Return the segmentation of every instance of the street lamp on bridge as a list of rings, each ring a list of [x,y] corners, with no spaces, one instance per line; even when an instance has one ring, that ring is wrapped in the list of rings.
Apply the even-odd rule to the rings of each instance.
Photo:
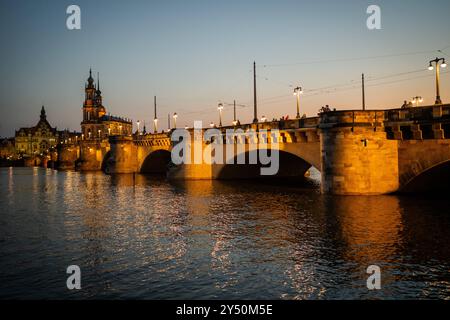
[[[440,96],[440,67],[442,68],[446,68],[447,66],[446,61],[445,63],[445,58],[437,58],[435,59],[430,61],[428,69],[431,71],[434,69],[433,63],[436,67],[436,99],[435,104],[442,104],[442,102]],[[439,68],[439,64],[441,62],[440,66]]]
[[[420,96],[415,96],[417,97],[413,97],[411,102],[412,102],[414,106],[414,103],[417,108],[421,102],[422,103],[424,101],[422,97]]]
[[[296,118],[299,119],[300,119],[300,114],[299,110],[300,106],[300,95],[304,93],[303,92],[302,87],[296,87],[294,90],[294,96],[296,96],[297,105],[297,113]]]
[[[158,127],[157,123],[158,123],[157,113],[157,109],[156,96],[154,96],[154,121],[153,119],[154,123],[154,133],[157,133],[158,131]]]
[[[219,116],[219,127],[222,127],[222,112],[223,108],[224,108],[222,103],[220,103],[218,104]]]
[[[173,114],[174,124],[174,128],[176,129],[177,128],[176,121],[178,116],[176,112]]]
[[[156,118],[154,118],[154,133],[158,133],[158,119]]]

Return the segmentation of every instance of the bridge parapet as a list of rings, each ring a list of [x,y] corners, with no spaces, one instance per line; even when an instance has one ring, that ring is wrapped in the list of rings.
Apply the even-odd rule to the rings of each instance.
[[[386,117],[386,121],[390,122],[405,121],[426,121],[434,119],[442,120],[442,119],[450,119],[450,103],[445,105],[435,105],[431,106],[415,107],[400,109],[391,109],[385,111]]]
[[[386,118],[385,125],[387,134],[389,139],[402,140],[417,140],[442,139],[450,139],[450,105],[438,105],[410,108],[386,110]]]
[[[133,137],[133,143],[138,146],[170,146],[171,142],[170,133],[159,133],[155,134],[135,135]]]
[[[327,128],[342,127],[347,127],[351,128],[360,127],[371,127],[376,130],[378,127],[382,127],[385,119],[385,112],[381,110],[369,110],[365,111],[351,110],[345,111],[335,111],[325,112],[320,114],[320,121],[318,125],[319,129]]]

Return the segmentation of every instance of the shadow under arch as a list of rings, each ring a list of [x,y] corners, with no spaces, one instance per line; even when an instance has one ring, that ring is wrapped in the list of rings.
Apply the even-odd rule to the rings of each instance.
[[[143,162],[140,168],[140,173],[164,173],[168,170],[168,166],[171,161],[171,152],[167,150],[156,150],[148,155]]]
[[[102,171],[107,174],[109,174],[110,173],[108,163],[109,159],[110,161],[111,155],[111,151],[108,151],[103,158],[101,166],[101,171]]]
[[[274,175],[261,175],[261,167],[269,167],[261,165],[258,160],[258,164],[249,164],[251,155],[251,153],[259,153],[255,150],[245,152],[245,164],[237,164],[238,154],[234,158],[234,164],[215,165],[214,174],[219,180],[259,179],[267,180],[274,179],[288,179],[291,181],[305,178],[305,175],[313,165],[296,155],[285,151],[279,150],[279,163],[278,172]]]
[[[399,193],[433,193],[446,191],[450,191],[450,160],[447,160],[431,167],[423,171],[416,176],[410,180],[400,188]]]

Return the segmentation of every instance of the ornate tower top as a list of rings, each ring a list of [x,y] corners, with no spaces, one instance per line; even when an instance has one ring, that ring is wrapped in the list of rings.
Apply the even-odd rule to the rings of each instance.
[[[97,87],[96,94],[97,96],[101,96],[101,93],[99,79],[99,73],[97,73]]]
[[[46,112],[44,106],[42,106],[41,111],[40,118],[42,121],[46,120]]]
[[[94,80],[92,76],[92,71],[90,67],[89,74],[89,78],[87,79],[88,83],[88,88],[93,88],[94,86]]]

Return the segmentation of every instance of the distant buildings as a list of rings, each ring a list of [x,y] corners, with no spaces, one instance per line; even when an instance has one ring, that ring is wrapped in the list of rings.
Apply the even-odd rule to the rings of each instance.
[[[28,128],[20,128],[15,134],[15,149],[17,154],[27,157],[46,154],[55,148],[59,139],[59,133],[56,128],[53,128],[46,119],[46,114],[44,106],[42,106],[40,117],[40,119],[36,126]]]
[[[83,119],[81,123],[81,133],[71,132],[67,130],[59,131],[48,122],[46,112],[44,106],[41,107],[40,119],[36,125],[32,127],[23,127],[16,131],[14,138],[0,140],[0,159],[10,160],[11,159],[29,159],[30,165],[35,165],[43,159],[56,161],[58,149],[57,146],[75,145],[79,147],[84,140],[87,143],[98,141],[105,143],[109,146],[109,136],[120,135],[132,135],[132,120],[106,114],[106,109],[103,105],[99,79],[96,86],[90,69],[89,77],[85,86],[85,100],[83,104]],[[41,160],[36,161],[37,157]]]

